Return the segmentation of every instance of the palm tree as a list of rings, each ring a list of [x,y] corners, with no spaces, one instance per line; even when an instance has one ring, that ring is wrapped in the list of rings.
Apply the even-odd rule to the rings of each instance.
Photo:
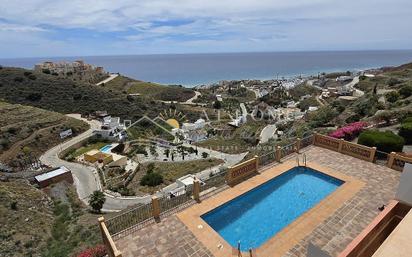
[[[100,213],[101,210],[104,204],[106,199],[104,193],[96,190],[90,195],[89,204],[95,212]]]

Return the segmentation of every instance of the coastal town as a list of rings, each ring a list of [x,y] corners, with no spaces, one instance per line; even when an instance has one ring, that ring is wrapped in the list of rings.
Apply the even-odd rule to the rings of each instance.
[[[6,123],[1,127],[0,178],[4,185],[20,185],[45,195],[45,206],[55,201],[56,208],[69,208],[77,218],[99,220],[97,225],[85,226],[68,217],[64,222],[69,227],[80,226],[84,233],[94,234],[86,242],[91,244],[103,240],[101,250],[112,257],[127,256],[144,256],[152,243],[142,240],[135,240],[135,236],[143,238],[146,230],[153,236],[163,231],[168,235],[174,231],[171,225],[178,218],[179,233],[192,238],[194,243],[177,244],[168,238],[156,245],[157,253],[186,253],[190,256],[227,256],[232,253],[250,256],[270,256],[265,251],[275,251],[278,257],[295,248],[292,242],[281,248],[278,241],[258,247],[244,238],[244,245],[232,242],[229,235],[222,234],[226,241],[222,241],[210,227],[219,226],[215,217],[205,216],[210,207],[230,203],[231,195],[242,195],[257,184],[274,182],[273,174],[295,172],[293,167],[309,168],[346,183],[338,186],[348,194],[331,193],[330,200],[338,204],[349,199],[368,183],[372,186],[361,196],[361,201],[370,202],[371,208],[363,208],[359,215],[371,217],[358,226],[350,222],[346,224],[348,231],[334,227],[329,233],[343,233],[348,239],[338,244],[334,235],[331,240],[336,246],[322,249],[314,245],[314,233],[321,233],[329,221],[319,221],[324,225],[317,227],[309,224],[304,232],[311,242],[298,244],[300,256],[319,256],[305,254],[318,253],[345,256],[344,252],[352,252],[377,233],[368,223],[377,215],[377,225],[395,215],[400,222],[408,217],[404,210],[410,210],[411,198],[401,193],[408,188],[407,182],[395,183],[412,166],[410,125],[412,89],[410,83],[410,64],[390,68],[324,73],[316,75],[266,80],[232,80],[198,86],[191,89],[180,86],[171,86],[131,79],[118,73],[110,73],[79,60],[74,62],[44,62],[29,70],[1,67],[2,84],[12,83],[27,94],[23,102],[9,86],[2,92],[1,117]],[[31,90],[39,85],[49,85],[65,96],[42,94]],[[376,181],[391,181],[382,188],[381,197],[372,201],[366,195],[375,194],[378,189]],[[341,212],[318,206],[319,212],[338,219]],[[29,203],[19,200],[10,203],[13,211]],[[353,219],[357,218],[345,205],[339,210]],[[369,182],[365,182],[364,176],[376,177],[375,169],[384,174]],[[356,174],[357,166],[366,168],[360,177]],[[93,102],[89,97],[97,92],[100,96]],[[120,98],[124,99],[113,104],[104,102]],[[384,227],[385,233],[390,234],[392,226]],[[368,235],[362,238],[354,237],[361,232]],[[149,107],[152,112],[146,114],[140,112]],[[57,106],[65,107],[59,113],[55,112]],[[397,201],[391,199],[393,192],[399,197]],[[60,244],[60,239],[54,238],[52,244]],[[29,211],[37,211],[37,206],[30,206]],[[295,236],[291,242],[305,239]],[[19,121],[23,112],[27,119]],[[205,241],[204,233],[212,236]],[[199,226],[208,226],[200,232]],[[307,213],[313,218],[313,210]],[[101,229],[98,234],[92,229]],[[278,237],[289,236],[281,233]]]

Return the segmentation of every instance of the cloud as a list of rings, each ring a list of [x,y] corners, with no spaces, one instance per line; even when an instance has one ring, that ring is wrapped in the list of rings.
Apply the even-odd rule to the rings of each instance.
[[[56,52],[66,53],[73,50],[72,55],[130,53],[186,52],[191,51],[209,52],[218,51],[240,51],[269,50],[276,51],[293,50],[334,49],[397,48],[406,48],[412,44],[412,36],[407,25],[412,23],[412,0],[350,0],[346,1],[334,0],[297,0],[293,1],[275,0],[172,0],[104,0],[94,1],[74,0],[70,1],[58,0],[33,0],[11,1],[0,0],[0,32],[14,33],[11,38],[19,38],[26,42],[31,39],[58,45]],[[25,44],[0,38],[0,42],[8,41],[7,50],[0,48],[0,56],[13,56],[20,55]],[[38,56],[49,54],[34,47],[31,55]]]

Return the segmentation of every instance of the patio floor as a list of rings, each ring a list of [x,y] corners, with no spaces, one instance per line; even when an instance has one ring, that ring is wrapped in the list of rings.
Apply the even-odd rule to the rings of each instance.
[[[311,242],[333,256],[337,256],[371,221],[379,212],[377,208],[385,204],[394,197],[400,175],[400,172],[319,147],[312,146],[304,149],[308,162],[312,162],[337,171],[367,183],[356,195],[337,208],[336,212],[317,226],[314,230],[286,253],[283,257],[306,257],[307,242]],[[148,256],[213,256],[209,250],[199,242],[196,238],[176,216],[176,214],[163,219],[160,223],[152,224],[116,240],[116,245],[122,253],[123,257]]]

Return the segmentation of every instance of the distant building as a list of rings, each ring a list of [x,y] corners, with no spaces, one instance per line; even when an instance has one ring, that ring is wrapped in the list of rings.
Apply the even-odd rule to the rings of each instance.
[[[122,141],[126,139],[127,135],[126,128],[123,122],[122,124],[119,117],[115,117],[107,116],[105,118],[104,116],[102,123],[103,123],[100,129],[93,131],[94,135],[101,137],[105,139],[116,141]]]
[[[38,64],[33,67],[36,72],[46,72],[51,74],[68,78],[75,80],[78,80],[90,82],[97,82],[97,80],[101,80],[103,77],[108,76],[108,72],[104,71],[103,67],[96,67],[92,65],[84,63],[85,62],[81,60],[77,60],[73,62],[52,62],[48,61]]]
[[[108,153],[102,152],[98,150],[92,150],[84,154],[84,160],[88,162],[93,164],[96,163],[100,163],[104,165],[106,165],[110,167],[125,167],[127,163],[127,157],[113,153]]]
[[[73,183],[73,178],[70,170],[64,166],[60,167],[40,175],[35,176],[35,180],[41,189],[42,188],[49,186],[51,184],[57,183],[62,181],[66,181],[69,183]]]
[[[337,83],[338,82],[342,82],[349,81],[353,79],[351,76],[340,76],[336,78]]]

